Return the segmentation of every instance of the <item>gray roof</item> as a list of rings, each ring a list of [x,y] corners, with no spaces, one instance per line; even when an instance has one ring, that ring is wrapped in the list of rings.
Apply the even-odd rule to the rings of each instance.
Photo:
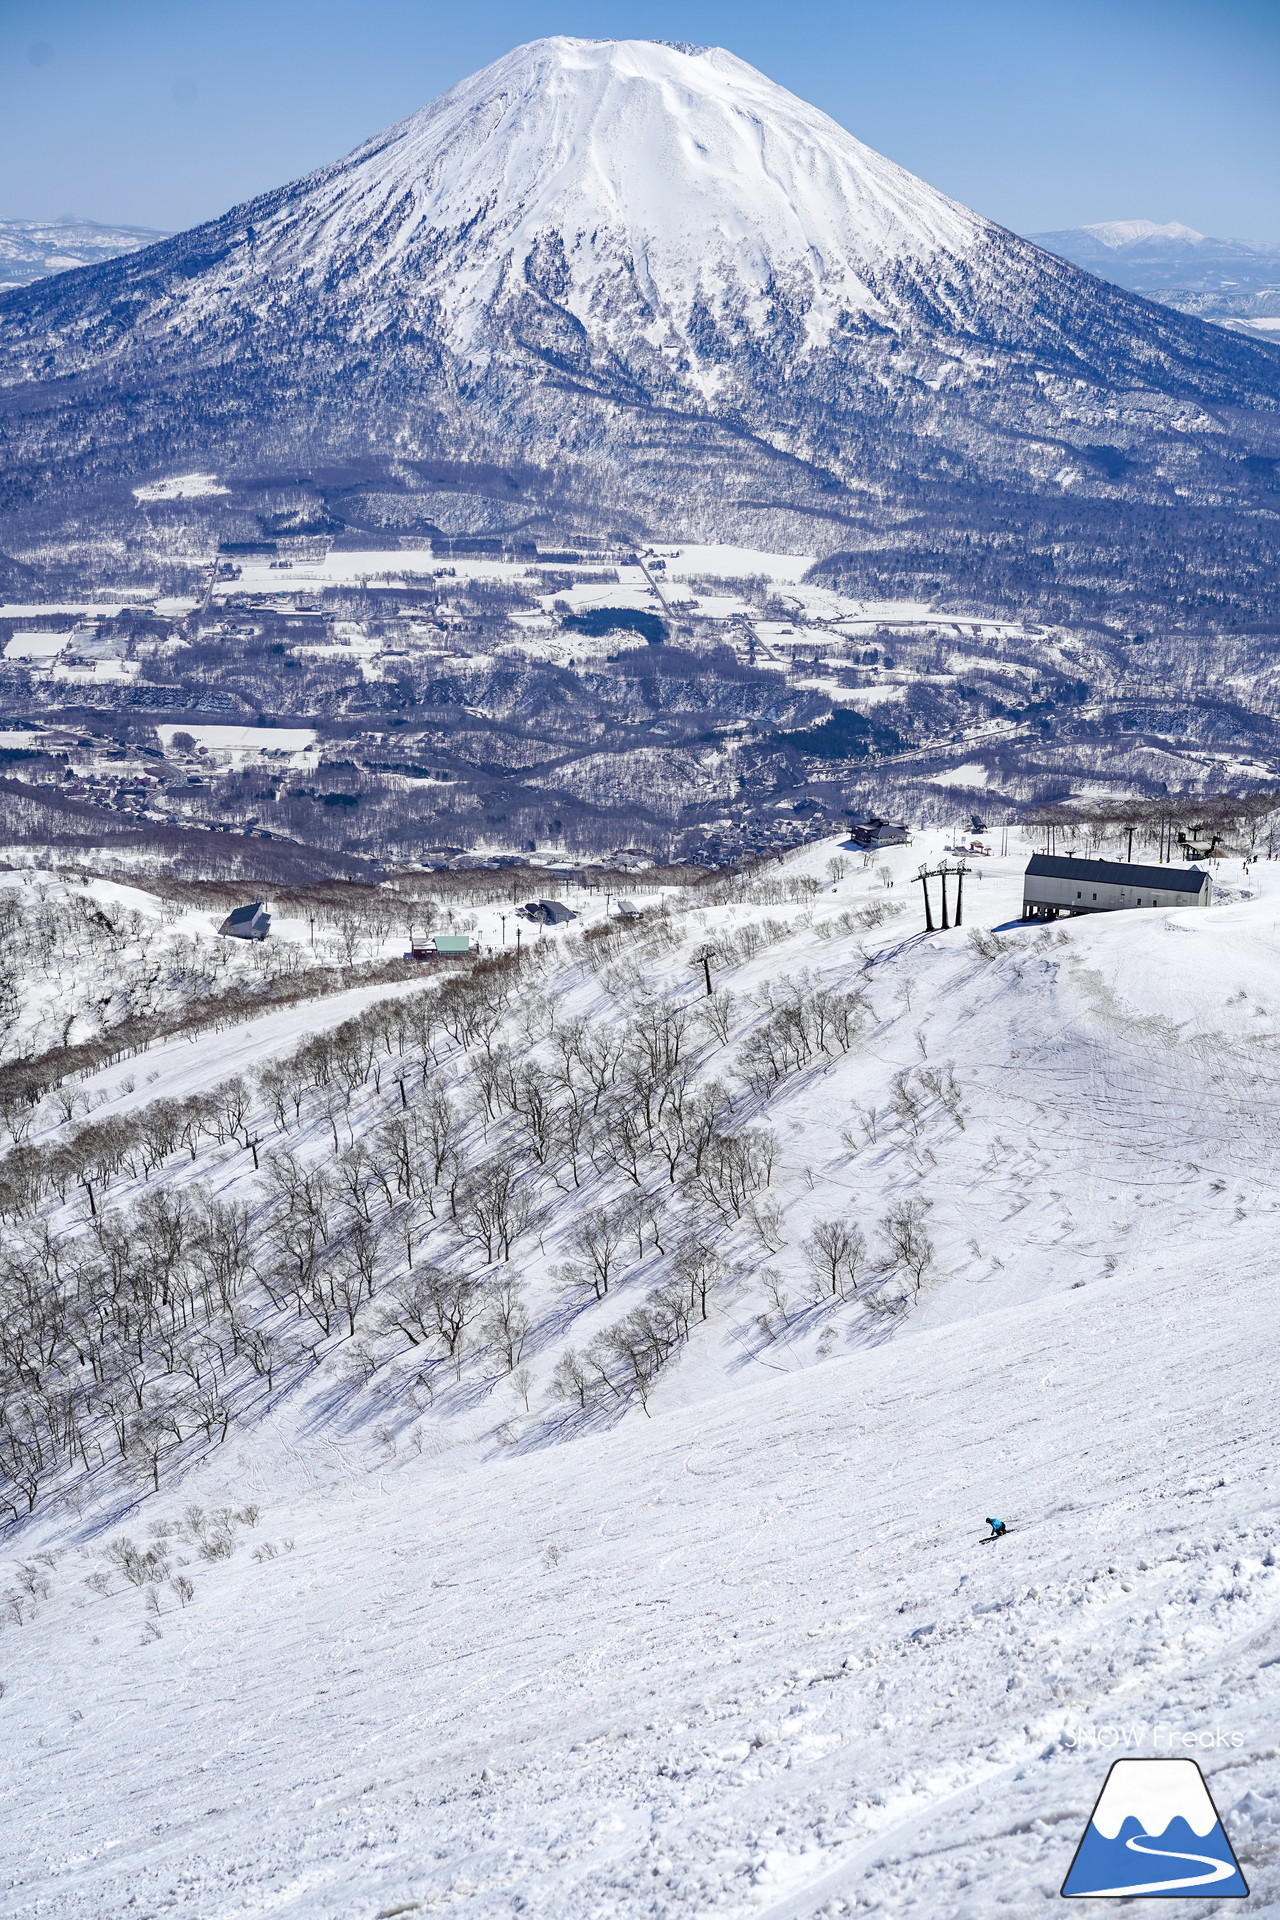
[[[1199,869],[1143,865],[1073,857],[1036,854],[1028,861],[1026,878],[1082,879],[1091,882],[1122,886],[1144,887],[1163,892],[1200,893],[1210,876]]]

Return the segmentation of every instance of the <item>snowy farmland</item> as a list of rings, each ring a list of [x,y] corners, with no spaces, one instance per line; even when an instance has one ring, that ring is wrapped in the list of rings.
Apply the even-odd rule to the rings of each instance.
[[[95,1126],[193,1098],[186,1143],[166,1154],[159,1120],[97,1188],[94,1205],[153,1244],[162,1209],[245,1207],[246,1257],[227,1312],[191,1309],[215,1410],[206,1431],[167,1371],[158,1320],[115,1440],[113,1347],[82,1394],[81,1455],[50,1469],[5,1536],[0,1728],[10,1837],[0,1916],[476,1915],[907,1915],[949,1920],[1049,1911],[1115,1751],[1192,1753],[1202,1763],[1253,1892],[1243,1911],[1279,1913],[1274,1289],[1280,875],[1220,863],[1215,909],[1021,926],[1020,859],[991,860],[966,884],[965,928],[922,935],[914,870],[940,836],[862,862],[829,841],[699,905],[677,897],[621,927],[589,914],[510,967],[297,1016],[261,1048],[228,1032],[183,1042],[184,1057],[86,1077]],[[7,1300],[37,1212],[57,1237],[68,1299],[115,1244],[49,1158],[38,1206],[8,1220]],[[328,1200],[320,1271],[357,1277],[325,1329],[324,1290],[282,1279],[289,1167]],[[449,1324],[410,1289],[406,1254],[452,1303]],[[75,1118],[40,1132],[38,1152],[77,1155]],[[482,1218],[506,1167],[509,1245]],[[431,1182],[423,1168],[444,1127],[457,1159]],[[212,1099],[219,1074],[243,1077],[245,1110]],[[634,1060],[666,1095],[642,1116]],[[1009,1539],[979,1547],[987,1513],[1007,1520]],[[174,1267],[203,1272],[196,1228]]]

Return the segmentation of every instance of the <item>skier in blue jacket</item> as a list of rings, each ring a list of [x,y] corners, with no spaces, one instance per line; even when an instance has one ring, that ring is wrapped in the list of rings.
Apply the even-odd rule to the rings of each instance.
[[[1006,1524],[1000,1519],[987,1516],[986,1523],[992,1530],[989,1538],[993,1539],[1003,1535],[1007,1532]]]

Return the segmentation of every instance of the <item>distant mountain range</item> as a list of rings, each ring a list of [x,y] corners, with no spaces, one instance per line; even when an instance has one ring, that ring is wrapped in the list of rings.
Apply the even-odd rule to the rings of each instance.
[[[1029,235],[1036,244],[1108,280],[1187,313],[1266,339],[1280,340],[1280,246],[1210,237],[1177,222],[1161,225],[1144,219],[1103,223]]]
[[[107,225],[87,220],[67,219],[42,222],[14,220],[0,222],[0,289],[23,286],[49,276],[136,251],[168,236],[163,231],[140,227]]]
[[[1276,561],[1258,520],[1280,507],[1280,353],[1136,298],[950,200],[727,52],[651,42],[550,38],[516,49],[340,161],[170,240],[0,296],[0,497],[10,555],[81,551],[94,525],[116,554],[141,553],[140,513],[164,514],[172,551],[213,552],[219,539],[244,539],[262,486],[287,473],[315,527],[364,526],[430,539],[442,524],[505,539],[592,528],[628,539],[659,535],[820,553],[849,586],[1107,611],[1145,622],[1148,607],[1271,608]],[[190,472],[218,475],[220,491],[143,510],[132,490]]]
[[[1214,239],[1177,222],[1161,225],[1144,219],[1103,223],[1028,235],[1036,244],[1122,286],[1151,295],[1163,289],[1205,292],[1280,290],[1280,247],[1237,239]]]

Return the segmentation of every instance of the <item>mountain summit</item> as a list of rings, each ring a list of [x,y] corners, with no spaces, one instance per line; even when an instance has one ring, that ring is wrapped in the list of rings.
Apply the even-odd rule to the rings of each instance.
[[[889,274],[932,273],[972,254],[992,230],[987,223],[864,146],[826,117],[721,48],[694,50],[648,41],[588,41],[557,37],[517,49],[271,206],[255,221],[255,241],[228,285],[270,272],[316,288],[337,282],[378,304],[392,285],[415,313],[440,303],[445,334],[463,352],[483,341],[493,312],[536,288],[603,338],[626,319],[638,320],[655,351],[688,346],[707,319],[769,338],[780,299],[806,319],[806,344],[816,346],[855,314],[890,318]]]
[[[135,343],[232,337],[285,320],[283,302],[315,304],[352,339],[387,342],[425,328],[464,358],[485,362],[506,325],[553,313],[663,378],[664,355],[683,354],[694,386],[714,387],[745,338],[773,345],[785,314],[805,351],[821,350],[842,325],[899,323],[910,300],[967,264],[1001,231],[855,140],[834,122],[728,52],[645,41],[597,41],[555,37],[518,48],[332,165],[149,254],[114,325]],[[45,339],[62,365],[83,364],[83,343]]]
[[[0,297],[0,432],[9,510],[23,526],[137,514],[131,488],[179,472],[218,472],[227,488],[218,511],[234,516],[261,475],[288,472],[323,494],[326,519],[430,534],[440,489],[485,502],[485,528],[596,527],[831,550],[934,524],[986,533],[1031,514],[1057,552],[1062,500],[1125,501],[1166,517],[1264,486],[1280,447],[1280,360],[1266,349],[1134,298],[969,211],[864,146],[825,116],[723,50],[557,37],[518,48],[331,166],[153,248]]]

